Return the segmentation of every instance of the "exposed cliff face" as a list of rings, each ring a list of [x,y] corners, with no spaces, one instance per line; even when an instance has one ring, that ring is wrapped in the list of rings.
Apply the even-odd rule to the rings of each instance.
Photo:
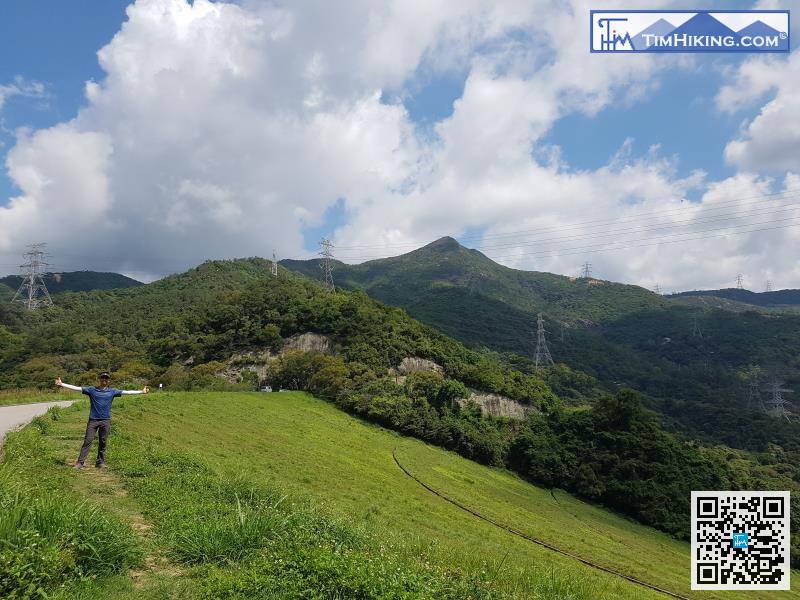
[[[459,405],[463,407],[472,402],[478,405],[481,410],[482,414],[498,417],[517,419],[524,420],[534,409],[534,408],[517,402],[506,397],[496,394],[487,394],[474,392],[467,398],[458,400]]]
[[[281,355],[290,351],[331,353],[331,344],[329,339],[323,335],[312,333],[304,333],[286,339],[280,353],[276,354],[268,350],[253,350],[234,354],[229,358],[227,368],[219,374],[233,383],[240,382],[244,373],[249,372],[255,373],[260,383],[264,382],[267,378],[270,364]]]
[[[278,358],[268,350],[255,350],[234,354],[228,361],[228,367],[220,374],[233,383],[241,381],[243,372],[252,372],[256,374],[259,382],[266,380],[270,362]]]
[[[326,336],[313,333],[305,333],[293,336],[285,340],[281,353],[282,354],[288,351],[297,351],[310,352],[331,353],[331,342]]]
[[[441,374],[445,374],[443,368],[439,365],[432,361],[416,357],[406,357],[401,362],[397,368],[397,372],[403,375],[408,375],[415,372],[425,371],[429,371]]]

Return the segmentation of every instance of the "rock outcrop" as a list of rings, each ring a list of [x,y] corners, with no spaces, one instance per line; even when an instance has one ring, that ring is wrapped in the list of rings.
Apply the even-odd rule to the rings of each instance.
[[[252,350],[235,354],[229,358],[226,369],[219,374],[233,383],[240,382],[244,373],[249,372],[255,373],[260,384],[267,379],[270,363],[288,351],[331,353],[331,342],[326,336],[313,333],[305,333],[293,336],[285,340],[279,355],[267,350]]]
[[[241,381],[243,373],[247,372],[251,372],[255,373],[260,383],[266,380],[270,363],[278,357],[268,350],[252,350],[254,351],[243,352],[232,355],[228,361],[227,368],[220,375],[224,377],[233,383]]]
[[[483,414],[498,417],[517,419],[525,419],[530,413],[536,411],[533,407],[526,405],[520,403],[501,395],[489,393],[479,393],[473,392],[468,398],[456,400],[462,408],[471,402],[477,404]]]
[[[415,372],[428,371],[444,375],[444,369],[439,365],[432,361],[416,357],[405,357],[396,369],[401,375],[408,375]]]
[[[282,354],[288,351],[318,352],[323,353],[331,353],[331,342],[326,336],[314,333],[303,333],[287,338],[284,343],[281,353]]]

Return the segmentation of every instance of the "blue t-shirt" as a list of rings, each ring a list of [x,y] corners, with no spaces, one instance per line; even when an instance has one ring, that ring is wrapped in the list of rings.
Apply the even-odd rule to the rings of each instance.
[[[90,397],[91,408],[89,418],[91,420],[109,420],[111,417],[111,405],[114,398],[122,395],[122,391],[112,388],[97,388],[92,386],[82,388],[82,393]]]

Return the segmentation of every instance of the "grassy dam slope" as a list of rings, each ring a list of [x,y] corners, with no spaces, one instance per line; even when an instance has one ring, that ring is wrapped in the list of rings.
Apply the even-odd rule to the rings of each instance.
[[[431,488],[497,522],[577,556],[687,598],[791,598],[797,592],[692,593],[689,588],[689,545],[561,492],[532,486],[509,472],[483,466],[440,449],[353,418],[325,402],[300,392],[262,393],[160,393],[117,400],[108,458],[110,470],[73,472],[66,467],[78,449],[86,417],[86,401],[41,419],[20,433],[9,435],[3,462],[28,461],[28,475],[79,496],[131,525],[141,538],[146,557],[134,571],[63,589],[57,598],[92,597],[92,593],[112,598],[391,597],[572,598],[579,599],[669,597],[516,536],[438,497],[398,467],[392,454],[414,476]],[[280,542],[252,541],[250,556],[238,553],[258,506],[253,500],[261,486],[281,492],[270,508],[297,502],[327,517],[379,542],[366,542],[352,550],[333,533],[335,551],[323,563],[317,554],[311,570],[306,548],[282,554]],[[370,589],[358,579],[373,560],[380,564],[369,578],[420,577],[421,583],[403,593],[389,587]],[[338,574],[335,585],[318,573],[341,570],[342,556],[356,556],[345,579]],[[224,517],[230,509],[242,531],[227,545]],[[211,495],[216,475],[230,482]],[[280,521],[295,541],[304,524],[293,530]],[[441,578],[463,582],[436,588]],[[302,570],[303,586],[293,587]],[[324,525],[323,531],[339,531],[332,525]],[[270,557],[259,563],[258,552]],[[27,461],[25,452],[40,458]]]

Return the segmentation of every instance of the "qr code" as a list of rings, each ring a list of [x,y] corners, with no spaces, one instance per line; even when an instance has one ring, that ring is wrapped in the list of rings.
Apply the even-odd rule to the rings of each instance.
[[[691,511],[692,533],[692,562],[691,589],[696,590],[790,590],[789,527],[790,496],[788,491],[693,491]]]

